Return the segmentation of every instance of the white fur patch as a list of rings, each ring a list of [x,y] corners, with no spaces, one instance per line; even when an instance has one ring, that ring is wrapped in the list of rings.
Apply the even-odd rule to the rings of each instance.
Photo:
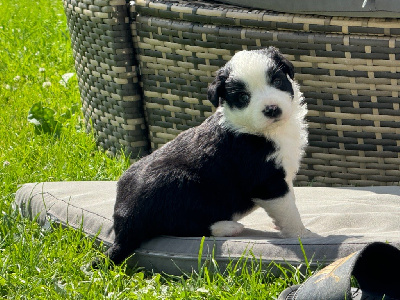
[[[240,234],[243,231],[244,227],[242,224],[234,221],[219,221],[210,226],[211,234],[216,237],[231,236],[236,236]]]
[[[297,208],[295,202],[295,196],[291,187],[289,193],[283,197],[274,200],[270,200],[254,199],[254,202],[265,210],[269,216],[273,219],[274,224],[281,232],[282,236],[287,238],[294,237],[308,237],[315,236],[315,234],[306,229],[301,219]]]
[[[286,180],[288,184],[293,182],[294,178],[298,171],[300,166],[300,160],[304,154],[304,150],[308,142],[308,138],[307,125],[304,119],[307,112],[306,104],[300,105],[301,101],[303,101],[303,97],[297,84],[292,81],[292,85],[294,92],[294,97],[292,105],[292,115],[286,122],[282,122],[281,126],[266,129],[264,133],[267,139],[274,141],[278,149],[273,155],[267,159],[274,159],[277,164],[282,166],[286,173]]]
[[[262,53],[251,51],[240,51],[234,55],[230,61],[230,65],[233,67],[230,73],[230,77],[241,79],[245,82],[251,92],[258,90],[263,89],[267,84],[266,70],[273,68],[273,62],[270,60],[266,60],[266,56]]]

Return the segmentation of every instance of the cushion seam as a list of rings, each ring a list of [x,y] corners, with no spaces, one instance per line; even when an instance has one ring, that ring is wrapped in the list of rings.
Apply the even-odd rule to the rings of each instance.
[[[84,226],[78,225],[77,223],[68,221],[69,222],[65,222],[61,220],[55,215],[50,212],[47,212],[47,214],[50,218],[51,220],[51,217],[55,218],[55,220],[53,219],[52,221],[62,225],[65,226],[69,226],[76,230],[83,228],[82,229],[82,230],[84,233],[96,238],[102,236],[102,238],[100,238],[100,240],[108,243],[113,243],[113,241],[109,241],[113,239],[109,239],[101,233],[101,229],[100,227],[100,231],[95,232],[92,230],[91,230]]]
[[[91,213],[89,214],[95,215],[99,217],[108,221],[112,222],[112,220],[108,218],[88,210],[77,206],[68,202],[63,199],[58,198],[49,192],[38,192],[38,193],[34,195],[42,194],[40,195],[46,194],[50,196],[55,199],[63,202],[69,206],[70,206],[83,211],[86,212]],[[34,196],[32,196],[32,200],[33,198]]]
[[[82,224],[77,224],[77,223],[73,221],[69,221],[68,214],[67,216],[67,220],[63,221],[58,215],[58,214],[53,211],[51,211],[51,207],[55,205],[54,204],[48,209],[46,209],[46,205],[44,208],[47,215],[55,217],[58,221],[60,223],[70,226],[75,229],[78,229],[82,227],[82,231],[93,236],[102,236],[101,240],[106,240],[104,241],[109,242],[110,239],[105,236],[102,232],[102,228],[105,228],[102,226],[100,226],[99,231],[95,232]],[[102,218],[102,219],[112,223],[112,220],[83,208],[78,207],[75,205],[68,202],[63,199],[58,198],[51,193],[49,192],[38,192],[33,196],[31,197],[31,201],[32,200],[34,196],[42,195],[47,195],[51,197],[55,200],[61,201],[62,202],[74,208],[82,211],[83,212]]]

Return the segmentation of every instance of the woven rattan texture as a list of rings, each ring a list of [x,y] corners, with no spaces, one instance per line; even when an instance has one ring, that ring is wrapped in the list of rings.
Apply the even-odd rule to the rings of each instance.
[[[135,25],[134,40],[140,64],[145,103],[146,115],[150,131],[151,148],[156,149],[172,139],[181,131],[199,124],[214,111],[206,96],[207,86],[212,80],[214,72],[239,50],[252,49],[273,45],[279,48],[294,64],[296,71],[296,79],[299,83],[308,103],[309,143],[297,181],[298,185],[328,186],[333,185],[398,185],[400,177],[400,112],[399,108],[400,74],[400,21],[392,19],[355,19],[335,17],[302,16],[239,8],[196,1],[151,1],[139,0],[131,7],[132,15],[138,14]]]
[[[67,17],[70,33],[84,114],[88,130],[94,129],[100,145],[114,154],[121,150],[125,151],[134,157],[148,153],[149,146],[147,128],[144,115],[141,89],[139,83],[137,66],[130,28],[129,10],[125,0],[64,0],[64,6]]]

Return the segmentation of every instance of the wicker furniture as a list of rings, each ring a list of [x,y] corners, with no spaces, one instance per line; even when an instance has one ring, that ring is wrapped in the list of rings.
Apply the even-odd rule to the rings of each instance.
[[[278,47],[294,64],[298,81],[308,103],[309,143],[297,180],[296,185],[333,186],[399,185],[400,173],[400,71],[400,20],[392,19],[336,17],[293,14],[251,9],[200,1],[158,1],[140,0],[130,4],[122,0],[64,0],[73,46],[84,112],[88,125],[92,123],[101,145],[112,151],[123,148],[131,152],[133,157],[159,147],[175,137],[179,132],[199,124],[214,111],[206,96],[207,86],[212,81],[213,73],[237,51],[244,49],[253,49],[272,45]]]
[[[113,153],[123,149],[134,157],[148,153],[147,129],[144,117],[142,95],[139,80],[138,64],[135,57],[130,29],[129,11],[125,0],[102,0],[86,1],[64,0],[64,6],[67,17],[70,33],[84,114],[88,130],[92,128],[97,135],[99,145]]]

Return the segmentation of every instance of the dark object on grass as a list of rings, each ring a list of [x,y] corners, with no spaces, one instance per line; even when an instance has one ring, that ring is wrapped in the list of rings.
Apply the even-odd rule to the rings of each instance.
[[[400,250],[391,245],[379,242],[375,242],[368,245],[359,251],[353,253],[346,257],[337,260],[309,278],[306,282],[301,285],[292,286],[283,291],[277,300],[333,300],[350,299],[367,300],[383,299],[387,300],[400,299]],[[350,283],[351,275],[353,275],[358,282],[360,288],[351,288]]]

